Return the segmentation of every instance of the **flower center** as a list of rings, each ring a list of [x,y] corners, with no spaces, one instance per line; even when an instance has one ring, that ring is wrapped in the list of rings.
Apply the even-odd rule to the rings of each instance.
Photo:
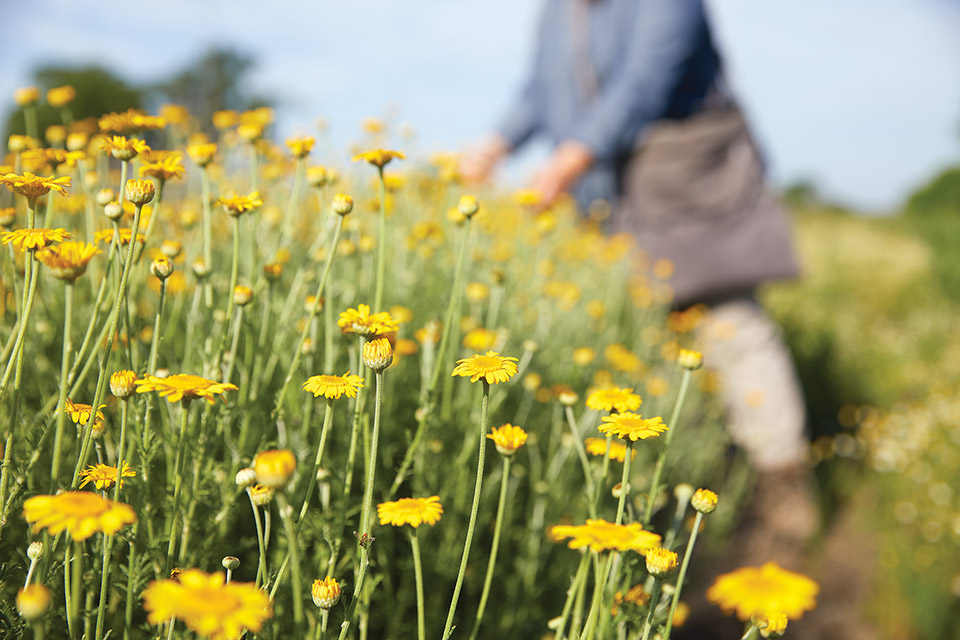
[[[499,358],[491,356],[476,356],[472,361],[472,366],[477,372],[487,373],[499,370],[501,366],[501,361]]]

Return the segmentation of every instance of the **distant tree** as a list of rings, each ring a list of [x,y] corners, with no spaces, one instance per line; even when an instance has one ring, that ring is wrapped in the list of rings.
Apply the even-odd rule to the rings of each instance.
[[[97,66],[71,67],[65,64],[50,64],[39,68],[35,71],[33,83],[41,89],[41,102],[38,110],[38,119],[41,133],[49,126],[61,123],[60,113],[45,103],[44,92],[51,88],[67,85],[74,86],[77,94],[70,106],[74,119],[79,120],[91,117],[98,117],[105,113],[143,107],[144,95],[141,89],[128,83],[106,68]],[[11,134],[25,134],[25,125],[21,111],[15,104],[11,103],[7,108],[4,140]]]
[[[785,186],[782,191],[783,200],[791,207],[809,207],[823,202],[816,184],[811,179],[802,179]]]
[[[936,176],[928,183],[918,189],[909,196],[905,208],[907,213],[911,215],[931,215],[945,213],[956,217],[960,212],[960,167],[953,167],[945,170]]]
[[[149,87],[156,99],[185,106],[199,120],[200,126],[209,132],[212,127],[212,116],[215,111],[226,109],[245,110],[261,106],[270,106],[272,101],[250,93],[246,77],[255,65],[254,58],[250,55],[226,48],[213,48],[183,69],[173,74],[167,79]]]

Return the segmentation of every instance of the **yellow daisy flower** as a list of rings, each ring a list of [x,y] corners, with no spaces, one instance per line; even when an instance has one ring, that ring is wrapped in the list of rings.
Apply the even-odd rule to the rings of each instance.
[[[40,495],[32,497],[24,502],[23,515],[27,522],[33,523],[33,533],[46,529],[51,536],[66,530],[75,541],[83,541],[98,531],[111,536],[125,525],[134,523],[137,518],[132,507],[102,497],[98,494],[86,491],[70,491],[54,495]]]
[[[596,390],[589,395],[586,401],[586,405],[588,408],[600,411],[612,411],[623,412],[634,411],[639,408],[642,403],[641,397],[633,392],[633,388],[626,388],[610,387]]]
[[[263,205],[263,201],[260,198],[258,190],[247,195],[228,197],[220,197],[214,203],[222,206],[228,214],[234,217],[238,217],[244,213],[255,210]]]
[[[101,464],[97,464],[89,467],[80,474],[83,480],[79,486],[82,488],[93,481],[97,490],[110,489],[116,483],[117,473],[117,467]],[[122,466],[122,470],[120,484],[120,488],[124,487],[122,477],[136,477],[136,471],[135,473],[125,461]]]
[[[286,485],[296,468],[296,458],[290,450],[269,450],[258,453],[252,465],[258,484],[271,489],[279,489]]]
[[[268,595],[254,584],[233,581],[227,584],[223,573],[208,574],[197,569],[189,569],[180,572],[178,578],[152,581],[143,594],[144,608],[148,613],[148,622],[156,625],[165,623],[174,617],[180,620],[201,637],[216,640],[235,640],[248,630],[255,633],[261,629],[264,621],[271,617],[272,611]]]
[[[443,512],[443,508],[438,495],[425,498],[405,498],[395,501],[378,504],[377,508],[380,524],[390,524],[394,526],[401,526],[408,524],[415,528],[424,523],[432,526],[439,521]]]
[[[606,439],[600,438],[591,438],[585,438],[586,451],[592,455],[598,456],[602,456],[608,453]],[[610,445],[609,454],[610,459],[618,461],[622,463],[625,459],[626,451],[626,447],[622,442],[616,441],[611,441]]]
[[[141,140],[134,138],[129,139],[123,136],[114,136],[106,138],[101,142],[100,149],[108,152],[115,158],[122,160],[128,161],[134,158],[141,152],[150,150],[149,146]]]
[[[215,400],[214,396],[222,394],[230,390],[239,390],[236,385],[229,383],[219,383],[197,376],[189,374],[177,374],[162,378],[150,375],[136,381],[137,393],[144,393],[152,391],[158,391],[161,397],[165,397],[171,403],[182,400],[189,401],[198,398],[204,398],[208,403],[213,404]]]
[[[25,197],[29,200],[33,200],[48,193],[52,190],[63,196],[67,196],[65,188],[71,186],[71,178],[67,176],[57,178],[51,177],[42,177],[25,171],[23,175],[8,173],[0,177],[0,184],[4,185],[9,189]]]
[[[285,141],[292,155],[297,158],[304,158],[310,153],[315,143],[315,139],[312,137],[306,137],[302,138],[292,138]]]
[[[95,245],[82,242],[70,241],[54,246],[46,247],[36,253],[36,257],[51,270],[52,275],[57,278],[68,282],[72,282],[85,273],[89,263],[101,250]]]
[[[160,129],[166,126],[166,122],[163,118],[149,115],[145,111],[130,108],[126,112],[105,114],[98,121],[98,126],[103,133],[120,133],[141,130],[151,130]]]
[[[338,324],[343,334],[353,333],[369,338],[395,332],[399,329],[399,322],[394,319],[389,312],[383,312],[371,313],[370,306],[360,303],[356,309],[351,308],[339,314]]]
[[[169,179],[174,178],[180,179],[184,176],[185,172],[181,157],[179,153],[174,153],[142,165],[139,169],[139,176],[142,178],[153,178],[163,182]]]
[[[187,148],[187,152],[192,161],[200,167],[205,167],[213,161],[217,151],[217,143],[190,144]]]
[[[63,410],[71,419],[76,425],[85,425],[93,412],[92,406],[88,404],[73,403],[68,397],[65,401],[65,406]],[[95,425],[103,422],[105,418],[103,413],[99,410],[107,406],[102,404],[99,407],[96,413]]]
[[[602,417],[603,424],[597,428],[602,433],[612,433],[622,439],[628,438],[633,441],[655,437],[669,428],[663,424],[661,416],[645,419],[639,414],[627,412]]]
[[[744,567],[718,577],[707,591],[707,600],[721,607],[726,613],[735,612],[740,620],[745,621],[756,615],[764,615],[780,613],[792,620],[800,619],[805,612],[815,608],[819,585],[807,576],[784,569],[769,561],[760,567]]]
[[[451,375],[455,376],[470,377],[473,383],[483,378],[489,385],[508,381],[518,372],[517,358],[511,357],[505,357],[496,352],[489,351],[484,355],[476,354],[468,358],[459,360]]]
[[[103,229],[94,233],[94,242],[99,242],[112,243],[114,236],[114,229]],[[133,233],[132,228],[119,228],[119,240],[122,247],[130,243]],[[137,242],[141,244],[146,243],[146,236],[141,233],[137,233]]]
[[[463,346],[470,350],[480,352],[491,349],[496,343],[497,339],[497,332],[482,328],[474,328],[465,335],[462,342]]]
[[[569,548],[576,549],[587,547],[598,552],[610,550],[625,551],[631,550],[643,554],[651,549],[660,547],[661,536],[645,530],[640,523],[623,524],[619,525],[600,519],[594,520],[588,519],[584,525],[556,525],[550,528],[550,535],[557,540],[570,537]]]
[[[0,237],[1,244],[11,244],[22,252],[31,251],[43,248],[53,243],[61,242],[68,239],[72,238],[72,234],[63,229],[59,229],[19,229],[14,231],[4,232]]]
[[[498,452],[503,455],[508,456],[512,455],[527,441],[527,433],[520,427],[508,423],[498,428],[494,428],[491,434],[486,435],[486,438],[493,440]]]
[[[356,155],[351,159],[354,161],[365,161],[377,167],[381,168],[390,162],[395,159],[405,159],[405,155],[402,152],[382,149],[372,149]]]
[[[56,108],[63,107],[73,101],[76,96],[76,91],[74,87],[69,85],[59,86],[48,90],[46,95],[48,104]]]

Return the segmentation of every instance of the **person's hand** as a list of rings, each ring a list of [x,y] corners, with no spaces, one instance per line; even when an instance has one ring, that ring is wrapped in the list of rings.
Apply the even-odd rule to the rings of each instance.
[[[493,135],[482,142],[474,149],[465,153],[461,159],[459,169],[460,174],[465,183],[471,184],[486,181],[491,175],[496,166],[509,152],[510,146],[507,140],[498,135]]]
[[[593,156],[589,149],[580,142],[572,141],[567,141],[560,144],[546,162],[536,174],[531,182],[530,187],[541,195],[541,206],[550,206],[558,197],[569,189],[579,176],[589,168],[593,160]]]

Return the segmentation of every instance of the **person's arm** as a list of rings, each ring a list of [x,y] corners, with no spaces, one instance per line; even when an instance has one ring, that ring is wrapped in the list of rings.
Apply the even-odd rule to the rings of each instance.
[[[612,78],[607,79],[583,120],[570,138],[590,151],[593,160],[609,160],[629,149],[645,126],[663,115],[682,72],[684,63],[690,56],[702,34],[704,22],[703,0],[644,0],[638,7],[628,50],[623,53],[623,63]]]

